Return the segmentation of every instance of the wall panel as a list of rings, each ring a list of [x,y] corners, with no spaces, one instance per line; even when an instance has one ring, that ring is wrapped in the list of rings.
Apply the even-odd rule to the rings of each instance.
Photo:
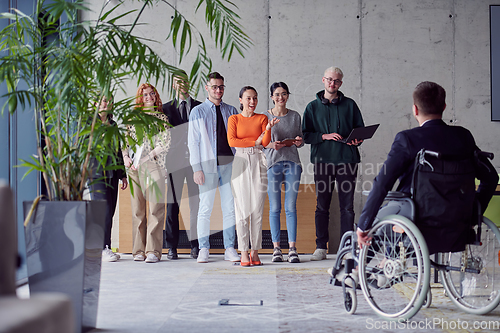
[[[245,85],[253,85],[259,92],[258,112],[262,112],[271,106],[268,89],[272,82],[285,81],[292,91],[288,106],[302,114],[305,107],[323,87],[321,80],[324,69],[335,64],[344,70],[345,76],[341,91],[356,101],[361,108],[366,124],[382,123],[372,140],[367,141],[361,146],[362,162],[360,169],[358,192],[355,198],[355,209],[358,217],[365,200],[359,191],[370,188],[372,181],[386,157],[395,134],[399,131],[418,126],[412,115],[412,92],[417,83],[426,80],[436,81],[447,90],[447,109],[444,116],[447,123],[465,126],[473,132],[480,147],[499,154],[499,123],[490,122],[489,29],[489,0],[382,0],[378,1],[320,0],[235,0],[243,27],[254,43],[243,58],[235,54],[229,64],[220,58],[209,36],[209,31],[204,25],[203,8],[196,14],[191,11],[198,2],[194,0],[172,0],[171,4],[185,13],[205,36],[213,62],[213,68],[225,76],[227,88],[224,99],[227,103],[238,106],[238,90]],[[157,41],[154,46],[166,61],[177,63],[176,51],[165,40],[171,20],[171,8],[160,2],[149,10],[146,22],[150,23],[140,28],[143,34]],[[309,145],[299,150],[304,168],[302,184],[313,183],[312,168],[309,162]],[[128,84],[128,95],[135,95],[136,82]],[[332,220],[339,220],[335,199]],[[168,87],[162,90],[163,100],[168,100]],[[127,8],[138,7],[138,2],[127,3]],[[186,67],[193,59],[188,57],[181,66]],[[493,162],[498,171],[500,165],[500,157]],[[207,94],[202,90],[197,98],[204,99]],[[93,5],[101,4],[102,0],[90,0]],[[304,208],[299,201],[299,211]]]

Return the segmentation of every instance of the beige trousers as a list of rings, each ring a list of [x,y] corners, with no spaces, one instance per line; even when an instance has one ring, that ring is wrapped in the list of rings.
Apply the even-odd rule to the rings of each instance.
[[[135,190],[131,197],[132,219],[133,255],[154,253],[161,260],[163,241],[163,227],[165,219],[165,171],[154,162],[148,161],[135,170],[128,169],[129,181]],[[149,205],[149,211],[146,210]]]
[[[252,250],[258,250],[262,248],[262,222],[264,202],[267,192],[267,165],[265,156],[259,149],[251,147],[252,148],[236,148],[236,153],[233,163],[231,184],[234,198],[235,206],[236,228],[238,239],[238,249],[241,251],[248,251],[251,243]]]

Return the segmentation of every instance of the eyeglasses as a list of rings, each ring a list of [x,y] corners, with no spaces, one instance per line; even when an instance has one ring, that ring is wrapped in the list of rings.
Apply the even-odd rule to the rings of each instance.
[[[143,93],[143,97],[147,97],[148,96],[152,97],[156,97],[156,96],[155,92],[150,92],[149,94],[147,93]]]
[[[215,91],[218,89],[221,90],[221,91],[225,89],[225,85],[213,85],[209,87],[211,88],[211,89]]]
[[[342,82],[341,80],[330,78],[332,77],[324,77],[324,79],[328,81],[329,83],[333,83],[332,82],[336,85],[340,85]]]
[[[288,96],[288,93],[286,92],[284,92],[280,94],[279,93],[273,94],[273,97],[277,98],[281,97],[280,96],[284,98]]]

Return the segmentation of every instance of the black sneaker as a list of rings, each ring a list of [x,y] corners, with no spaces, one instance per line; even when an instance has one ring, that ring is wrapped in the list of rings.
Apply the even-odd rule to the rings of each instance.
[[[173,248],[169,248],[169,251],[167,255],[167,259],[172,260],[177,260],[178,258],[178,256],[177,249]]]
[[[272,263],[273,262],[283,262],[283,257],[281,249],[279,247],[275,247],[273,253]]]
[[[196,259],[198,258],[199,249],[198,247],[194,247],[191,249],[190,256],[191,258]]]
[[[300,263],[300,259],[298,255],[296,247],[290,247],[288,254],[288,262],[293,263]]]

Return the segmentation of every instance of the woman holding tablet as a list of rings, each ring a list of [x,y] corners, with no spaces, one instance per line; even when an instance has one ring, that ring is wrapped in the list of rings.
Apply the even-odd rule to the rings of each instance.
[[[271,97],[275,106],[266,112],[269,119],[278,118],[279,122],[271,129],[271,141],[264,151],[268,165],[267,175],[268,181],[268,194],[270,207],[269,220],[272,240],[274,248],[272,262],[283,262],[283,257],[280,245],[280,228],[281,196],[282,184],[285,184],[285,201],[284,205],[289,242],[288,263],[299,263],[300,261],[296,248],[297,220],[296,204],[302,170],[297,148],[302,147],[304,143],[302,137],[301,118],[298,112],[286,108],[286,104],[290,93],[287,85],[282,82],[275,82],[270,86]]]

